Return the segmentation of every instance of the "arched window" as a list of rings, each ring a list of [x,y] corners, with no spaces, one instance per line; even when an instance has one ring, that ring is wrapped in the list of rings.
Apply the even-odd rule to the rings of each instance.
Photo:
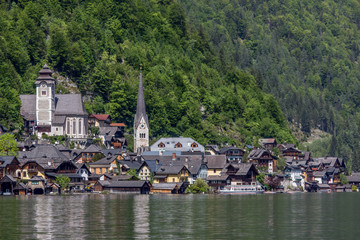
[[[79,129],[78,133],[79,132],[80,135],[82,132],[82,123],[80,118],[79,120],[79,124],[78,125]]]

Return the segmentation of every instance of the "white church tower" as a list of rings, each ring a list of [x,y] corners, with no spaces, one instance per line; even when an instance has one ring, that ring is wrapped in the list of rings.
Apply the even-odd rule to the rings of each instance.
[[[142,73],[140,68],[140,75],[138,93],[137,104],[137,108],[135,117],[134,122],[134,152],[138,152],[138,155],[142,154],[145,148],[149,147],[149,126],[148,117],[146,113],[146,109],[143,88]]]
[[[37,125],[36,132],[39,137],[44,133],[51,135],[51,129],[52,121],[54,117],[55,107],[55,87],[56,83],[54,78],[52,78],[52,72],[45,63],[44,68],[39,71],[39,76],[35,82],[36,88],[36,127]]]

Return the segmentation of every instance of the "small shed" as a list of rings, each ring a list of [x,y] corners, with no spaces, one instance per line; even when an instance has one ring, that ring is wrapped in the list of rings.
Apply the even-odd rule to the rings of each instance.
[[[26,186],[25,184],[20,182],[20,183],[17,184],[14,189],[14,194],[17,195],[26,195]]]
[[[147,181],[119,181],[103,180],[99,180],[94,186],[94,190],[99,192],[102,191],[108,191],[112,193],[132,193],[149,194],[151,186],[151,184]]]
[[[13,177],[9,175],[5,175],[0,181],[0,193],[4,195],[10,195],[14,194],[14,189],[16,185],[16,181]]]
[[[179,191],[179,187],[177,183],[154,183],[152,186],[151,192],[156,193],[174,194],[177,194]]]

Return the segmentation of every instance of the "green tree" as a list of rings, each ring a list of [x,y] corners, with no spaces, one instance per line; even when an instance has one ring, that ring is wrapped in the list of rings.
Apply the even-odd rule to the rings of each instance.
[[[277,170],[281,171],[285,171],[284,170],[286,166],[286,163],[285,158],[281,157],[277,160],[276,165]]]
[[[18,151],[18,145],[13,134],[6,133],[2,135],[0,135],[0,155],[5,156],[13,156],[17,155]]]
[[[349,183],[349,182],[345,174],[343,173],[341,173],[340,176],[340,183],[341,185],[345,185]]]
[[[57,183],[59,186],[60,184],[61,190],[65,190],[68,186],[71,181],[69,177],[61,175],[57,175],[59,176],[56,176],[55,183]]]
[[[125,173],[128,175],[132,176],[137,180],[139,180],[139,178],[137,174],[136,169],[130,169]]]
[[[200,178],[197,178],[195,182],[187,187],[186,192],[187,193],[191,193],[195,194],[200,193],[208,193],[210,188],[206,182],[206,181]]]

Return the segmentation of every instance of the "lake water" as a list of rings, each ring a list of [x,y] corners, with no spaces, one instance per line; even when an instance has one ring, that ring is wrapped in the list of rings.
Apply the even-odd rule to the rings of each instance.
[[[37,196],[0,197],[0,239],[7,239],[360,239],[360,193],[299,193],[299,194],[227,195],[128,195],[124,194],[112,195]]]

